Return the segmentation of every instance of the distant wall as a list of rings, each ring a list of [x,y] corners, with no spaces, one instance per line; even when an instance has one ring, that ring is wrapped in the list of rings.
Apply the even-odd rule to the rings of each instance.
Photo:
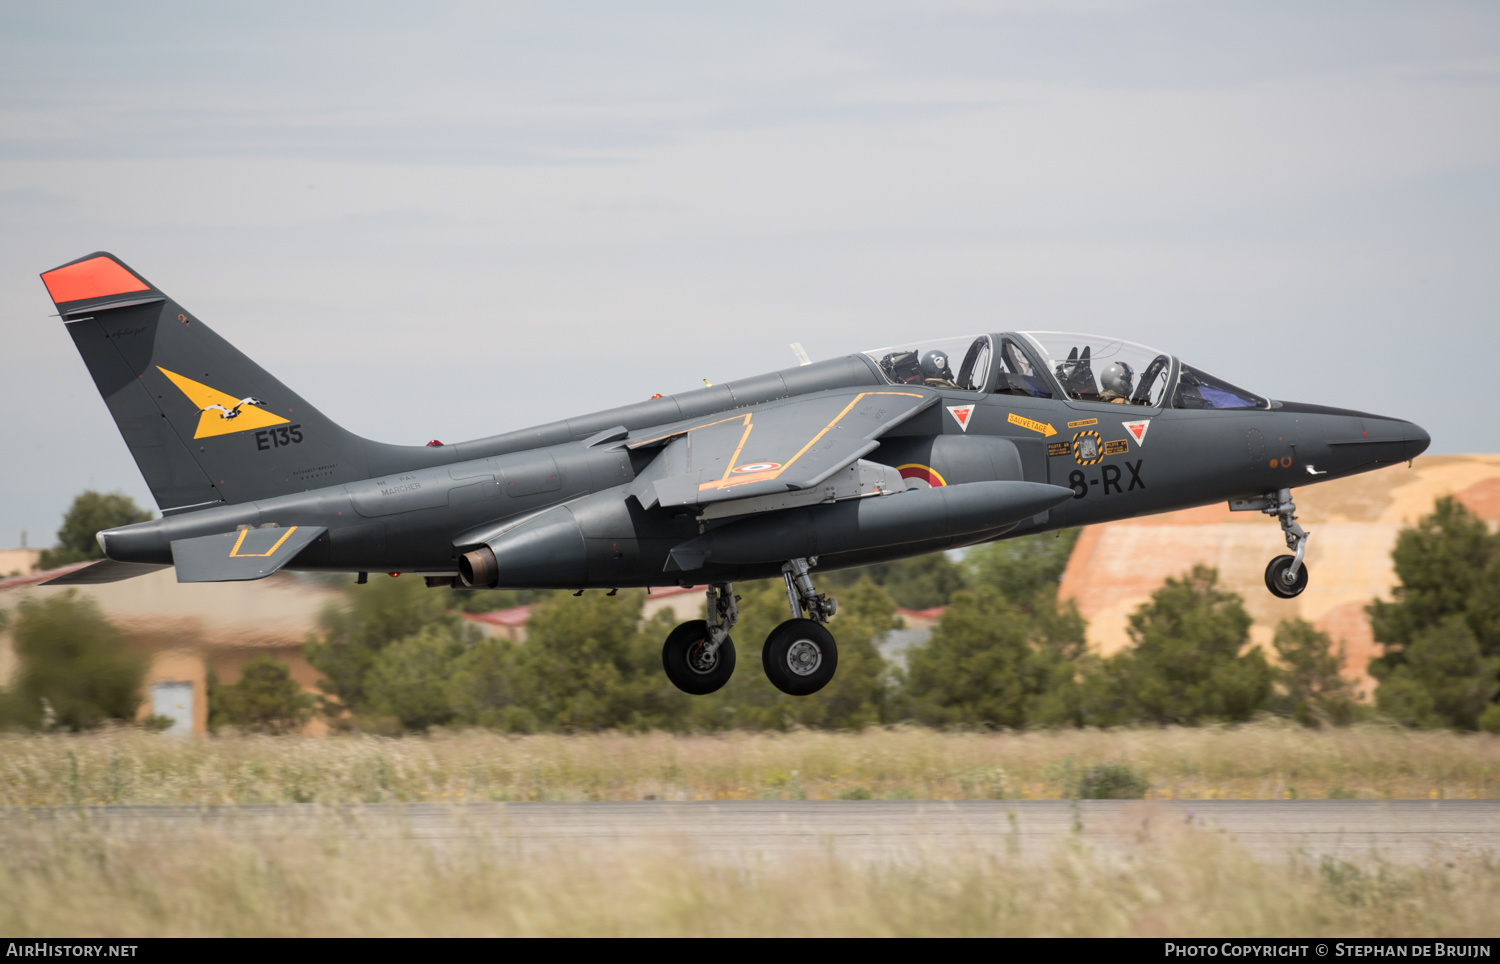
[[[1270,558],[1287,550],[1277,521],[1255,512],[1230,512],[1226,504],[1087,527],[1080,536],[1061,581],[1060,596],[1074,600],[1087,621],[1090,647],[1106,656],[1128,645],[1127,618],[1167,577],[1181,575],[1197,562],[1218,568],[1223,586],[1240,594],[1254,622],[1251,639],[1268,647],[1279,620],[1305,618],[1346,646],[1346,675],[1362,683],[1367,696],[1374,688],[1366,667],[1379,652],[1363,608],[1375,597],[1388,598],[1396,580],[1389,556],[1401,528],[1429,512],[1438,496],[1453,495],[1493,526],[1500,522],[1500,455],[1421,457],[1411,469],[1404,465],[1294,490],[1300,523],[1311,533],[1307,557],[1310,575],[1308,589],[1293,601],[1275,598],[1264,588],[1263,571]]]
[[[16,548],[14,549],[0,549],[0,578],[15,575],[23,575],[32,571],[39,562],[41,550],[30,548]]]

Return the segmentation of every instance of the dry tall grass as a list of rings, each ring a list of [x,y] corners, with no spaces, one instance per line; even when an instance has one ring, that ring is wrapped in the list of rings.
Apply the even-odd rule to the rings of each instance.
[[[13,936],[676,935],[897,936],[960,935],[1171,936],[1494,936],[1500,933],[1500,865],[1488,860],[1358,868],[1334,862],[1257,863],[1223,835],[1174,825],[1140,838],[1119,860],[1096,857],[1075,837],[1043,864],[944,852],[886,864],[850,859],[831,849],[813,858],[708,863],[665,848],[646,859],[597,844],[528,858],[500,836],[452,847],[407,837],[383,838],[377,846],[353,833],[336,813],[323,812],[322,832],[250,836],[189,830],[166,840],[113,835],[90,823],[87,815],[33,821],[14,811],[0,822],[0,932]]]
[[[181,741],[130,729],[81,735],[0,736],[0,805],[325,803],[497,800],[783,799],[892,798],[903,799],[1056,798],[1068,795],[1082,766],[1122,761],[1146,773],[1152,797],[1179,799],[1281,799],[1294,797],[1489,798],[1500,796],[1500,736],[1364,726],[1315,732],[1278,722],[1231,728],[1187,728],[1012,733],[944,733],[912,727],[851,733],[795,732],[790,734],[505,736],[477,731],[401,739],[373,738],[227,737]]]

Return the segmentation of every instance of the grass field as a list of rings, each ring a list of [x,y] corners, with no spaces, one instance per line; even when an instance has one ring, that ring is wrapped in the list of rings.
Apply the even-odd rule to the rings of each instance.
[[[1230,728],[1188,728],[1012,733],[947,733],[909,727],[853,733],[795,732],[787,734],[502,736],[478,731],[399,739],[368,737],[174,739],[130,729],[70,735],[0,735],[0,806],[99,804],[215,804],[298,802],[332,803],[503,800],[892,799],[1057,798],[1070,795],[1083,767],[1104,762],[1127,763],[1149,779],[1148,797],[1184,799],[1391,798],[1500,798],[1500,736],[1366,726],[1316,731],[1277,722]]]
[[[1493,937],[1500,934],[1500,865],[1488,859],[1453,859],[1420,865],[1351,865],[1335,861],[1255,862],[1225,835],[1172,822],[1141,836],[1111,859],[1092,852],[1083,838],[1067,837],[1044,862],[941,851],[883,863],[850,859],[834,850],[798,859],[706,863],[665,843],[645,859],[598,842],[530,857],[507,845],[502,833],[455,847],[408,837],[360,839],[332,809],[311,811],[321,823],[279,837],[270,831],[253,836],[192,830],[153,840],[105,832],[84,812],[54,820],[0,819],[0,932],[15,938],[34,936],[706,935],[817,936],[1029,935],[1182,937],[1289,936]]]

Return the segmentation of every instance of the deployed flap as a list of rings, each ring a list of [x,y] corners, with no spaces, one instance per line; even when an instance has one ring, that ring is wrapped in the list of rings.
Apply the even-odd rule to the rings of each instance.
[[[289,562],[304,548],[327,531],[325,527],[300,525],[283,528],[270,527],[239,530],[207,536],[173,541],[171,547],[179,583],[255,580],[271,575]]]
[[[755,406],[711,421],[681,424],[628,443],[635,449],[673,440],[652,465],[654,499],[644,493],[636,493],[644,504],[656,501],[665,506],[698,505],[766,495],[815,486],[836,472],[877,448],[880,435],[935,403],[940,396],[928,389],[905,387],[874,391],[840,390]]]
[[[103,559],[49,580],[41,584],[50,586],[83,585],[91,585],[117,582],[164,569],[169,567],[163,565],[123,562],[107,559]]]

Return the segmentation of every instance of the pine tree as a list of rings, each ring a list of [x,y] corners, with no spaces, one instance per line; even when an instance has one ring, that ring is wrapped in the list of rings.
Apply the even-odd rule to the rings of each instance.
[[[209,689],[210,726],[215,729],[224,726],[231,726],[248,731],[272,734],[295,732],[305,724],[311,710],[312,700],[292,678],[286,665],[267,655],[247,661],[241,668],[240,677],[234,684],[219,685],[211,678]]]
[[[1266,706],[1271,694],[1272,670],[1258,646],[1244,652],[1251,620],[1237,594],[1218,589],[1215,569],[1199,565],[1180,579],[1169,578],[1129,619],[1128,634],[1135,645],[1100,663],[1101,676],[1089,681],[1091,722],[1108,724],[1142,722],[1191,725],[1211,721],[1244,721]]]
[[[1346,725],[1359,716],[1356,687],[1340,675],[1345,653],[1342,644],[1335,649],[1329,636],[1303,619],[1281,621],[1272,642],[1280,663],[1275,672],[1276,691],[1270,706],[1275,712],[1290,717],[1307,726],[1318,726],[1323,724]]]
[[[1370,673],[1380,681],[1375,697],[1381,711],[1413,726],[1500,727],[1500,712],[1494,701],[1500,689],[1500,535],[1490,533],[1487,525],[1453,497],[1438,498],[1431,513],[1400,533],[1391,556],[1399,582],[1390,601],[1374,600],[1367,609],[1376,641],[1383,645],[1384,654],[1370,664]]]

